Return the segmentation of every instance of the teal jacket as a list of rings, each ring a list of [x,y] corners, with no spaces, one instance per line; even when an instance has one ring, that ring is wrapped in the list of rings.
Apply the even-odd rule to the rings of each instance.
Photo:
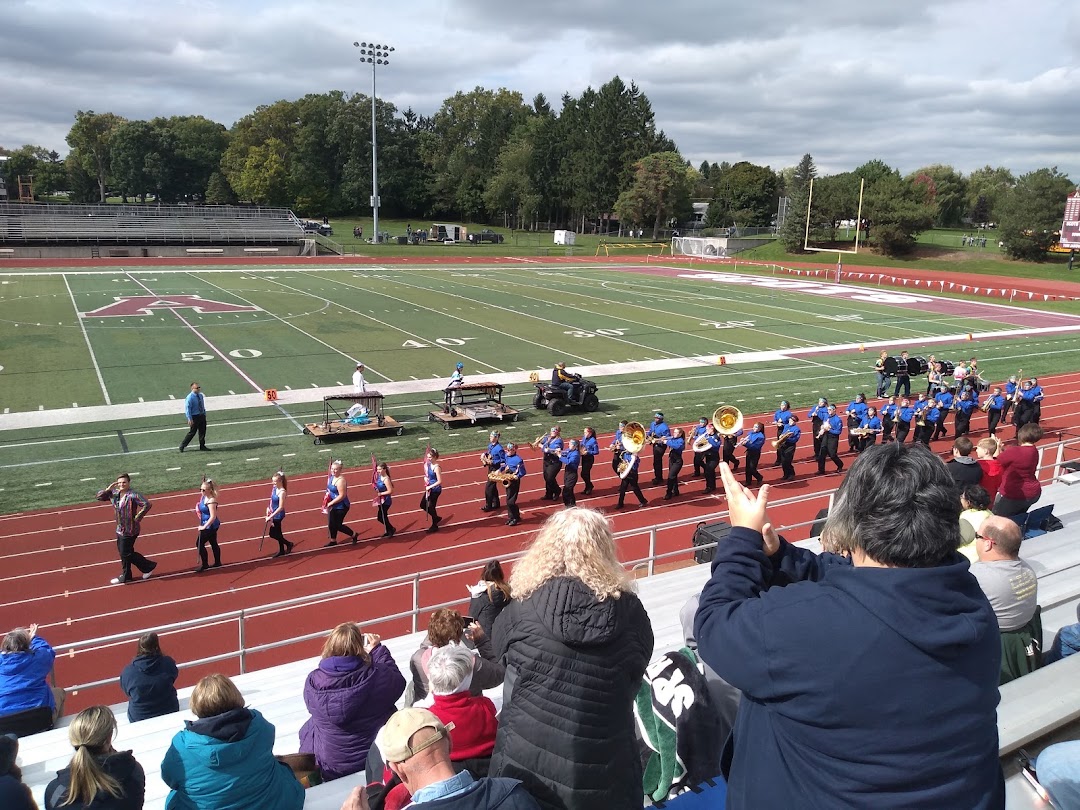
[[[287,765],[278,762],[273,755],[275,728],[257,710],[241,708],[219,715],[185,723],[185,728],[175,735],[161,765],[161,779],[172,789],[165,803],[167,810],[301,810],[304,803],[304,790]]]

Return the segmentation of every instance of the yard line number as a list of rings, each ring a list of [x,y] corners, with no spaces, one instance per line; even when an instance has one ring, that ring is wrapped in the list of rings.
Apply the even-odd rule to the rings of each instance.
[[[455,337],[442,337],[434,339],[433,343],[443,347],[448,347],[452,346],[457,347],[464,346],[466,341],[478,339],[474,337],[459,338]],[[433,344],[414,340],[406,340],[402,345],[403,348],[431,348]]]
[[[215,356],[202,351],[196,351],[192,352],[181,352],[181,358],[183,362],[196,362],[209,361],[215,359]],[[255,349],[235,349],[228,352],[229,356],[238,359],[250,359],[257,358],[262,356],[262,352]]]
[[[630,330],[627,328],[600,328],[592,331],[578,330],[566,330],[563,334],[578,338],[591,338],[599,336],[614,337],[621,337]]]

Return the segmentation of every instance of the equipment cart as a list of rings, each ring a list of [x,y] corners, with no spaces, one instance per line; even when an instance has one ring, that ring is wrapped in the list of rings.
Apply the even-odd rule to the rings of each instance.
[[[440,409],[429,412],[429,421],[441,423],[445,430],[475,423],[481,420],[503,420],[508,418],[512,421],[517,421],[519,411],[502,404],[503,385],[495,382],[480,382],[448,387],[444,392],[445,397]]]
[[[314,436],[313,443],[317,445],[323,442],[365,434],[387,432],[393,431],[397,435],[403,434],[403,426],[393,418],[384,414],[383,409],[384,396],[375,390],[361,394],[329,395],[324,397],[324,418],[322,422],[307,424],[304,429],[304,434]]]

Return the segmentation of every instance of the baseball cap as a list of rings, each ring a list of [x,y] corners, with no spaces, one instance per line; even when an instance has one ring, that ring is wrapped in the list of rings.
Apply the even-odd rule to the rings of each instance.
[[[449,732],[455,727],[453,722],[445,724],[429,710],[421,708],[406,708],[397,711],[392,715],[376,736],[376,744],[385,762],[392,763],[402,762],[443,739],[449,739]],[[415,746],[410,746],[410,741],[415,733],[428,727],[437,733]]]

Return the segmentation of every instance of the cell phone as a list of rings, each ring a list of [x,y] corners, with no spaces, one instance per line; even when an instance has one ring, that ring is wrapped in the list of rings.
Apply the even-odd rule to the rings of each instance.
[[[1037,779],[1037,773],[1034,764],[1026,751],[1022,748],[1017,751],[1017,759],[1021,769],[1022,774],[1034,791],[1043,801],[1050,802],[1051,798],[1046,790]]]
[[[466,627],[476,622],[476,620],[474,617],[465,615],[461,617]]]

